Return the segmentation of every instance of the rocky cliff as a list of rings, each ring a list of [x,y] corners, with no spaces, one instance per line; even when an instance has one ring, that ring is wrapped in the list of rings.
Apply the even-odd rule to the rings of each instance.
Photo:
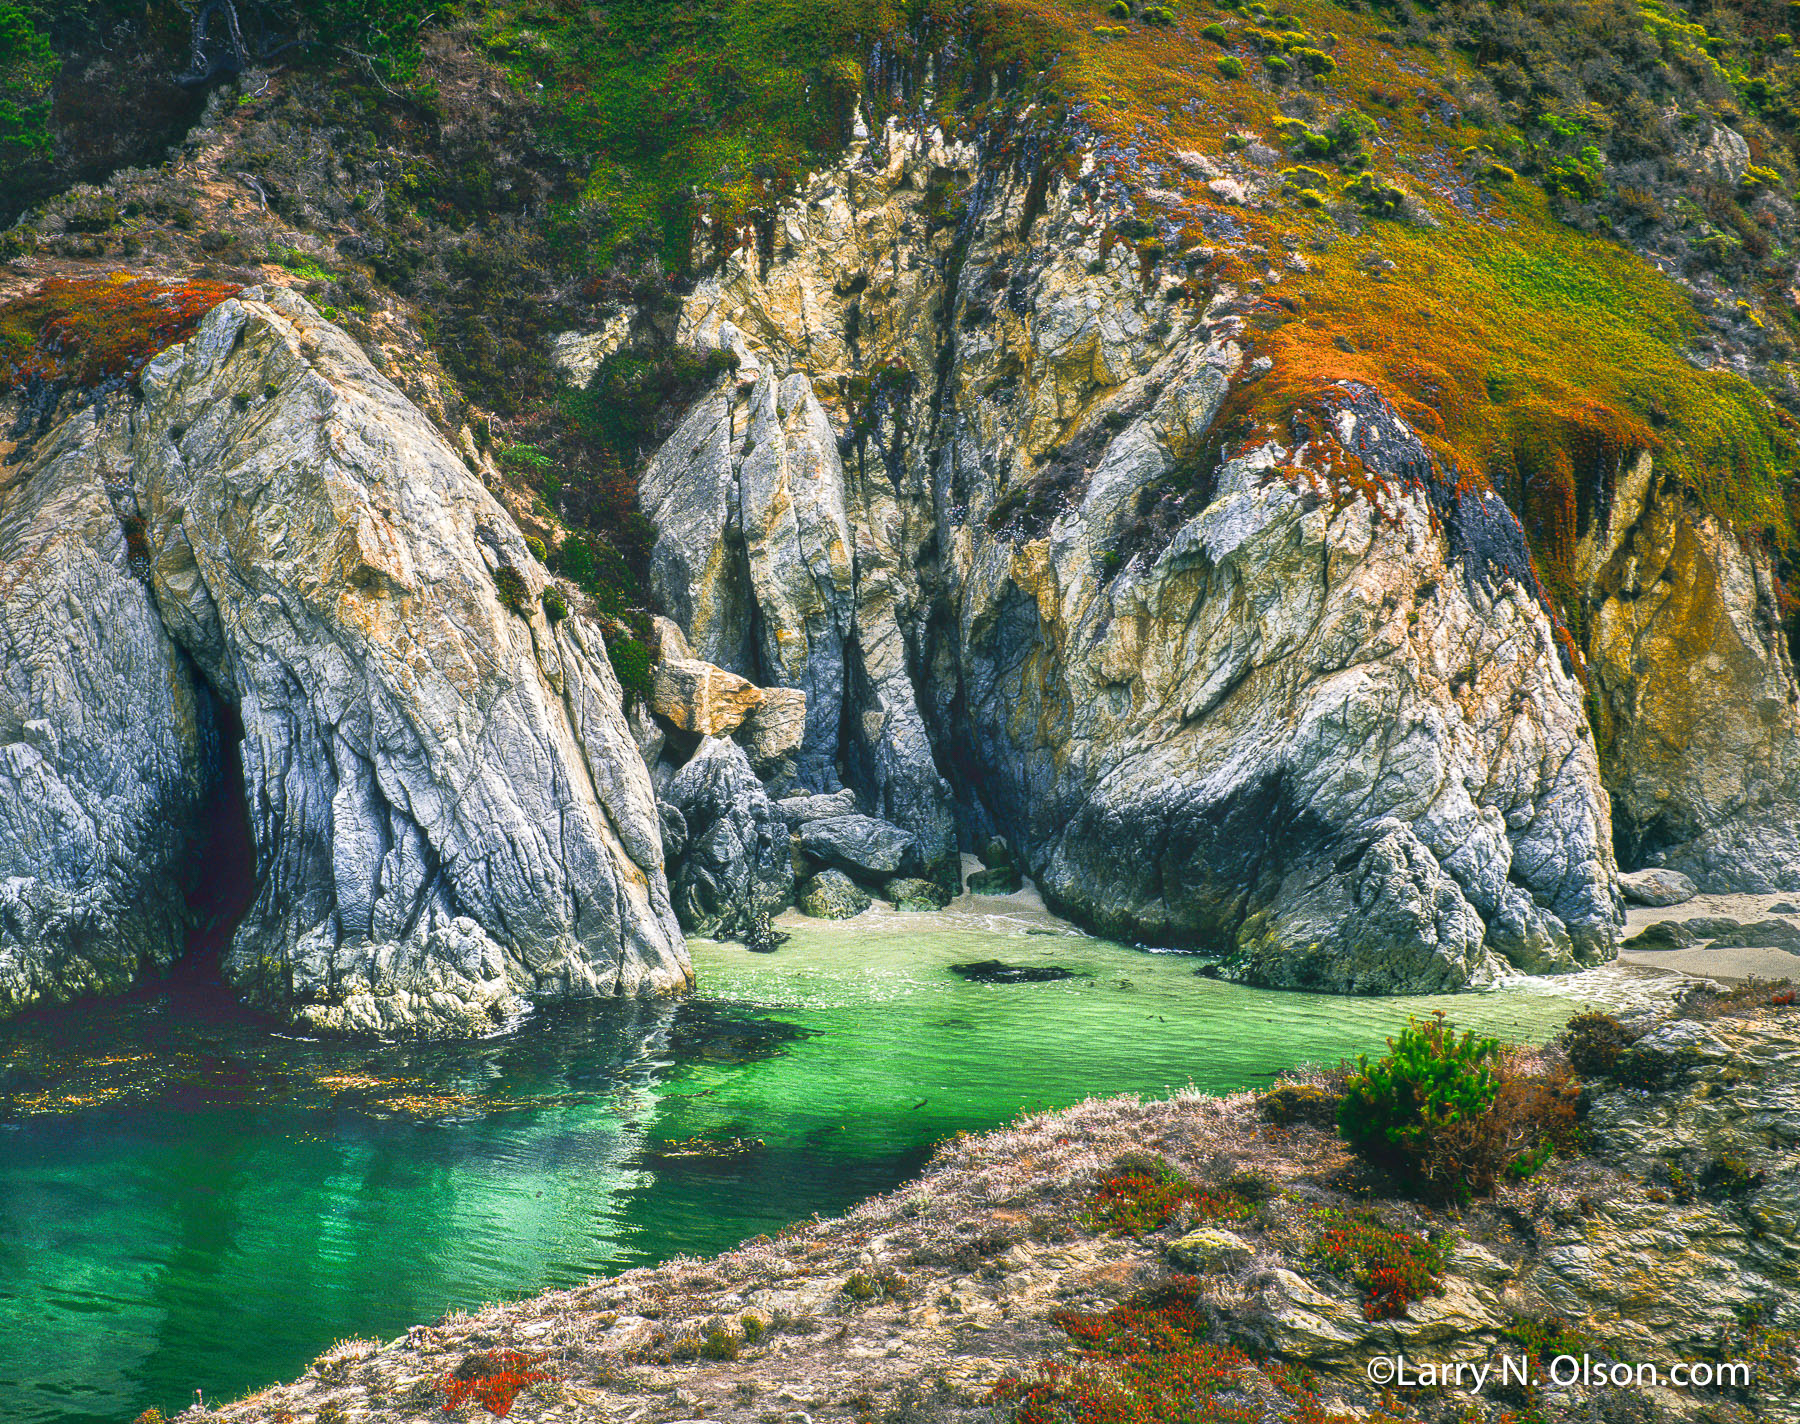
[[[1218,951],[1234,974],[1261,982],[1357,993],[1484,983],[1506,968],[1561,969],[1608,957],[1618,917],[1607,794],[1575,679],[1516,520],[1499,499],[1467,488],[1372,389],[1348,380],[1219,457],[1216,423],[1232,383],[1256,380],[1239,337],[1247,291],[1225,283],[1177,329],[1162,281],[1147,283],[1129,246],[1111,243],[1079,182],[1044,193],[968,148],[892,127],[784,211],[772,262],[736,254],[686,302],[681,339],[732,353],[736,364],[650,461],[642,491],[659,536],[651,569],[657,593],[701,654],[747,677],[808,692],[807,734],[795,764],[808,790],[834,791],[843,778],[933,857],[999,831],[1058,908],[1109,934]],[[933,224],[928,205],[948,185],[969,195],[960,227]]]
[[[268,1001],[317,1000],[321,1023],[489,1022],[528,995],[681,981],[677,927],[772,947],[785,905],[930,904],[962,887],[961,854],[984,854],[983,891],[1034,878],[1058,909],[1104,934],[1203,951],[1235,978],[1340,992],[1445,989],[1606,959],[1621,919],[1618,868],[1678,870],[1708,891],[1800,889],[1792,569],[1800,560],[1795,283],[1800,145],[1791,39],[1757,6],[1480,6],[1198,5],[973,4],[748,4],[521,16],[496,0],[359,56],[378,85],[313,62],[214,92],[179,155],[43,203],[7,239],[20,287],[81,262],[304,287],[330,316],[306,350],[347,421],[306,435],[310,396],[199,338],[138,378],[110,500],[142,533],[158,617],[214,696],[251,709],[243,757],[266,875],[230,971]],[[24,296],[0,325],[0,365],[35,417],[68,333],[27,323]],[[266,508],[213,502],[217,466],[272,493]],[[194,765],[209,764],[209,710],[199,703]],[[370,466],[417,468],[400,489],[367,478]]]
[[[48,904],[59,879],[99,877],[92,894],[117,909],[62,937],[117,935],[100,970],[64,972],[61,989],[114,986],[179,949],[184,921],[169,863],[185,844],[211,741],[198,706],[201,685],[236,710],[245,731],[239,748],[255,850],[255,897],[224,958],[224,976],[255,1002],[318,1029],[423,1033],[480,1031],[537,999],[684,988],[692,975],[668,895],[655,805],[597,626],[543,599],[547,579],[510,518],[429,424],[344,335],[293,294],[250,292],[225,303],[141,375],[139,397],[71,420],[39,452],[6,502],[12,617],[42,627],[44,678],[9,681],[10,774],[47,779],[60,766],[71,796],[118,795],[87,835],[123,841],[107,870],[35,826],[8,843],[34,955],[61,955]],[[58,713],[52,732],[22,694],[90,710],[92,737]],[[29,958],[8,986],[14,1004],[42,996]],[[72,636],[115,610],[123,636]],[[57,531],[68,552],[40,547],[60,513],[80,516]]]

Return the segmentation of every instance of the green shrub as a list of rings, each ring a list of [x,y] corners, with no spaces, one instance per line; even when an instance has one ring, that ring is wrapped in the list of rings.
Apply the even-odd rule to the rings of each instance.
[[[1500,1092],[1500,1040],[1456,1031],[1440,1010],[1429,1020],[1413,1019],[1389,1044],[1390,1052],[1375,1062],[1359,1057],[1357,1072],[1348,1080],[1338,1116],[1339,1131],[1352,1148],[1375,1163],[1395,1168],[1442,1195],[1461,1198],[1472,1188],[1491,1185],[1493,1165],[1480,1159],[1485,1119]]]
[[[707,1331],[699,1350],[700,1356],[705,1359],[719,1361],[735,1361],[740,1357],[741,1343],[739,1337],[716,1326]]]
[[[1207,25],[1200,31],[1201,37],[1218,44],[1225,44],[1228,40],[1228,33],[1222,25],[1215,22]]]
[[[509,610],[521,616],[526,616],[529,603],[529,591],[527,583],[518,570],[509,565],[503,565],[492,575],[501,603]]]
[[[1218,57],[1215,62],[1216,68],[1220,75],[1228,79],[1237,80],[1242,79],[1245,73],[1243,62],[1235,56],[1226,55]]]
[[[1313,74],[1327,74],[1337,72],[1337,61],[1330,55],[1316,48],[1301,46],[1291,51],[1291,58]]]
[[[542,540],[534,536],[527,536],[525,540],[526,546],[536,560],[542,563],[547,562],[547,550]]]
[[[542,603],[547,618],[552,625],[558,624],[568,617],[570,611],[566,601],[560,592],[553,586],[546,586],[542,596]]]
[[[1175,15],[1172,9],[1166,6],[1149,6],[1144,11],[1143,18],[1146,23],[1159,26],[1172,26],[1175,21]]]
[[[1117,19],[1131,19],[1131,9],[1126,0],[1114,0],[1107,12],[1110,17]]]
[[[606,639],[609,659],[627,700],[647,701],[651,692],[650,654],[645,644],[621,630],[615,630]]]

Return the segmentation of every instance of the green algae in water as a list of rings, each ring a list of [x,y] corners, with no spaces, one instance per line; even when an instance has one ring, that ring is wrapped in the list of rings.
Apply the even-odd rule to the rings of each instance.
[[[457,1045],[335,1045],[284,1038],[202,986],[181,986],[0,1025],[0,1416],[13,1424],[116,1424],[153,1404],[172,1414],[200,1388],[217,1400],[299,1372],[338,1337],[394,1335],[445,1312],[686,1253],[708,1254],[814,1213],[832,1214],[917,1172],[938,1139],[1093,1095],[1255,1087],[1286,1066],[1374,1049],[1411,1013],[1443,1005],[1461,1022],[1522,1040],[1547,1037],[1579,1004],[1642,992],[1622,970],[1444,999],[1348,1000],[1259,992],[1195,977],[1192,957],[1149,954],[1066,933],[1043,913],[1007,901],[989,914],[870,915],[829,927],[794,917],[790,945],[772,957],[700,941],[692,945],[704,994],[682,1006],[609,1003],[545,1013],[507,1038]],[[947,966],[986,959],[1067,966],[1083,977],[1047,983],[971,985]]]

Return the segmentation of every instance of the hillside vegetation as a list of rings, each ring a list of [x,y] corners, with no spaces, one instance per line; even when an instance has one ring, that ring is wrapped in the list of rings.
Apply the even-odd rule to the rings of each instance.
[[[1576,624],[1573,548],[1629,452],[1645,448],[1742,532],[1785,552],[1794,544],[1795,254],[1800,105],[1790,11],[1740,0],[1683,7],[1660,0],[1526,0],[1526,4],[1085,0],[700,0],[416,6],[412,0],[285,0],[237,7],[259,65],[209,111],[221,169],[256,193],[198,212],[176,174],[72,191],[14,229],[9,250],[235,274],[254,268],[305,284],[350,325],[397,294],[476,410],[474,428],[574,531],[573,566],[619,615],[635,606],[651,533],[635,513],[635,470],[699,374],[665,348],[675,293],[732,249],[767,250],[780,200],[845,146],[857,121],[936,122],[1057,183],[1090,158],[1115,214],[1112,240],[1133,245],[1145,274],[1179,263],[1196,305],[1219,280],[1259,284],[1272,264],[1296,256],[1306,275],[1268,286],[1248,338],[1274,369],[1238,395],[1218,429],[1221,447],[1284,421],[1320,381],[1351,376],[1381,388],[1465,478],[1492,485],[1523,517],[1546,589]],[[101,102],[92,69],[104,38],[144,81],[142,119],[111,141],[114,161],[179,128],[193,93],[187,10],[99,3],[6,10],[0,153],[19,193],[76,175]],[[562,396],[546,359],[550,334],[595,324],[626,303],[651,327],[648,351],[604,366],[588,392]],[[1274,156],[1286,178],[1277,200],[1243,206],[1208,180],[1204,156],[1249,148]],[[213,84],[232,67],[217,12],[207,21]],[[275,230],[317,235],[316,251],[279,246]]]

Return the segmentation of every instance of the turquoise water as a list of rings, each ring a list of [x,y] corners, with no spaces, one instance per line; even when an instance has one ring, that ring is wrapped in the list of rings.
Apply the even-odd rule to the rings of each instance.
[[[1074,935],[1022,902],[997,912],[902,916],[876,911],[847,924],[787,923],[794,941],[773,957],[704,942],[693,945],[702,993],[684,1005],[602,1005],[541,1015],[502,1037],[471,1045],[334,1046],[275,1035],[200,981],[0,1026],[0,1418],[11,1424],[83,1424],[228,1397],[297,1372],[339,1337],[396,1335],[417,1320],[684,1253],[707,1254],[814,1212],[832,1214],[915,1173],[940,1138],[1094,1095],[1256,1087],[1284,1067],[1374,1049],[1408,1014],[1444,1005],[1459,1021],[1522,1039],[1545,1038],[1580,1004],[1653,994],[1653,983],[1615,970],[1446,999],[1348,1000],[1266,993],[1195,977],[1189,957],[1152,954]],[[988,958],[1069,967],[1082,978],[1002,986],[965,983],[947,965]]]

